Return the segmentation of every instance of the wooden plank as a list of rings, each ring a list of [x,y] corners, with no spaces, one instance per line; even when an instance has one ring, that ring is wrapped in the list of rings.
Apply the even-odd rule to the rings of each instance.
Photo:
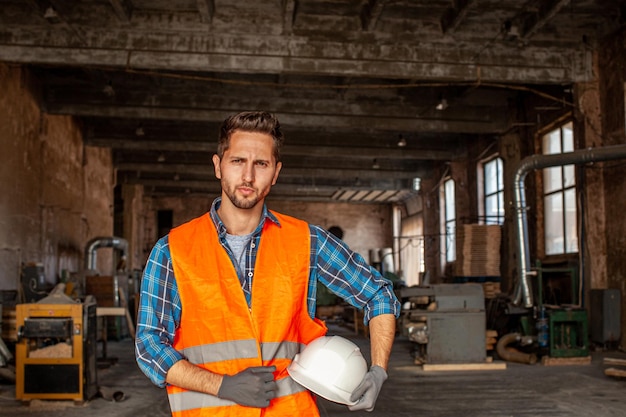
[[[135,338],[135,329],[132,318],[130,314],[130,312],[128,308],[128,305],[125,294],[122,290],[121,288],[118,290],[121,303],[124,309],[124,314],[126,318],[127,324],[131,337]]]
[[[542,365],[548,366],[569,365],[587,365],[591,364],[591,356],[577,357],[563,357],[565,358],[558,357],[554,357],[544,356],[541,360]]]
[[[614,368],[608,368],[604,370],[605,375],[609,376],[620,377],[626,377],[626,370]]]
[[[126,314],[125,308],[121,307],[97,307],[96,311],[96,315],[100,317],[101,316],[120,316],[124,317]]]
[[[608,357],[603,359],[603,363],[607,365],[622,365],[626,366],[626,359],[612,358],[608,358]]]
[[[421,368],[425,371],[459,371],[482,370],[502,370],[506,369],[506,362],[494,362],[490,363],[484,362],[486,363],[470,363],[448,364],[423,364]]]

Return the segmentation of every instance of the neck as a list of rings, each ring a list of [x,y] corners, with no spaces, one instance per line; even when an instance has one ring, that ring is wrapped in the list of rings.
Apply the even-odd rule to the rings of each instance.
[[[242,209],[235,207],[228,198],[223,198],[220,206],[217,212],[220,218],[226,227],[228,233],[232,235],[244,235],[252,233],[256,228],[260,222],[263,209],[263,205],[261,202],[252,208],[248,209]]]

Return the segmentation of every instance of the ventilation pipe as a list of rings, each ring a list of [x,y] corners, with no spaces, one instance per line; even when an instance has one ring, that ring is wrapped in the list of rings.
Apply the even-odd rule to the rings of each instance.
[[[96,271],[97,257],[96,253],[97,249],[110,247],[122,251],[121,259],[125,262],[128,252],[128,243],[125,239],[117,237],[96,237],[89,241],[85,249],[85,262],[86,270]]]
[[[523,301],[525,307],[529,308],[533,306],[532,292],[529,277],[537,273],[531,269],[528,241],[527,207],[525,197],[524,180],[529,171],[551,167],[607,161],[626,158],[626,145],[617,145],[598,148],[593,148],[566,153],[545,155],[533,155],[522,160],[516,170],[514,181],[514,200],[516,215],[515,231],[518,248],[518,281],[513,298],[513,304],[518,305]]]
[[[528,337],[524,337],[518,333],[511,333],[501,337],[497,342],[496,349],[499,357],[505,361],[528,364],[535,364],[537,361],[537,356],[533,353],[524,353],[508,345],[520,342],[527,344],[532,343],[532,338]]]

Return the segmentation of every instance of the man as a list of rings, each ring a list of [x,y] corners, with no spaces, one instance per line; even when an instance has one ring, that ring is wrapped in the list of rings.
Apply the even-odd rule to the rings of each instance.
[[[327,231],[294,218],[268,210],[264,201],[281,170],[280,151],[283,139],[278,120],[267,112],[245,112],[226,118],[220,129],[217,154],[213,156],[215,175],[221,181],[222,193],[214,202],[209,213],[173,229],[155,245],[145,268],[142,283],[136,337],[136,358],[141,370],[158,386],[167,388],[172,414],[176,416],[320,416],[313,395],[290,378],[286,368],[303,346],[326,333],[325,323],[315,318],[315,290],[318,280],[355,307],[363,308],[370,328],[372,366],[353,396],[351,410],[373,410],[380,389],[387,376],[386,370],[395,332],[395,321],[401,307],[393,294],[391,284],[341,241]]]

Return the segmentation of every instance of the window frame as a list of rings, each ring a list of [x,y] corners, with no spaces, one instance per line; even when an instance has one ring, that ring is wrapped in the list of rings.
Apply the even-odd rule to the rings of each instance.
[[[504,176],[504,160],[499,154],[495,154],[478,162],[478,173],[477,177],[478,185],[478,209],[480,216],[479,223],[489,225],[503,225],[505,220],[506,212],[506,206],[504,202],[504,191],[505,187]],[[496,181],[496,191],[491,193],[487,193],[486,166],[495,161],[499,161],[496,167],[498,178]],[[489,216],[486,211],[488,206],[486,198],[496,196],[497,206],[499,215],[494,216]]]
[[[543,217],[543,252],[546,257],[570,256],[578,254],[580,249],[579,234],[579,218],[578,201],[579,195],[577,187],[577,168],[575,164],[570,164],[545,168],[541,170],[541,188],[537,191],[542,201]],[[540,142],[542,155],[554,155],[575,151],[575,142],[573,121],[568,119],[545,130],[540,135]],[[550,231],[548,222],[558,216],[559,224]],[[558,146],[558,151],[554,151],[557,147],[554,143],[545,143],[555,138],[559,141]],[[556,243],[560,239],[560,246]],[[549,209],[556,206],[555,210]],[[569,135],[565,131],[569,131]]]
[[[456,184],[453,178],[447,177],[441,182],[440,191],[440,200],[441,208],[440,213],[441,217],[440,226],[440,246],[442,270],[445,270],[446,265],[455,261],[456,257]],[[452,206],[452,213],[450,213],[450,206]]]

